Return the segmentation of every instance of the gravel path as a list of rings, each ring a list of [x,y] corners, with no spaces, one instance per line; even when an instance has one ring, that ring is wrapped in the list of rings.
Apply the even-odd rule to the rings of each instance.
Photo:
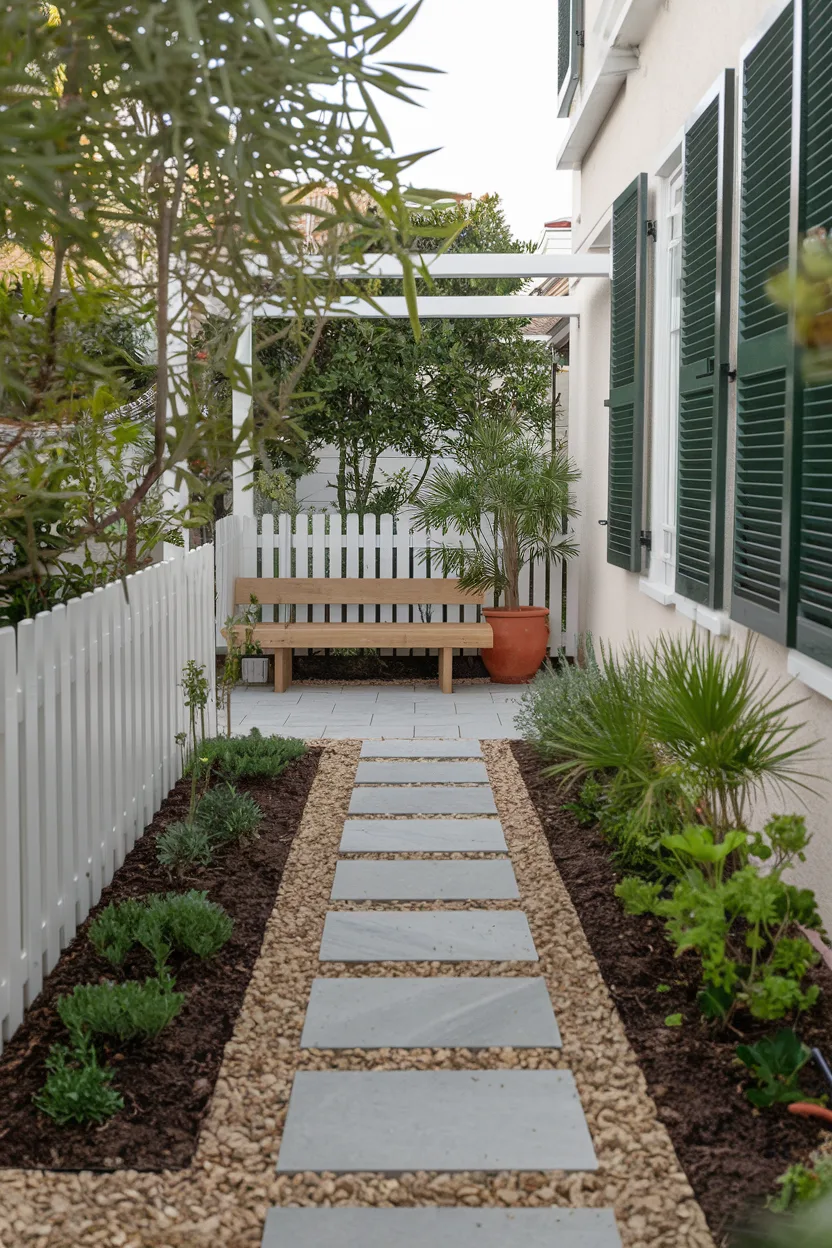
[[[269,1205],[449,1205],[527,1207],[549,1205],[613,1207],[625,1248],[713,1248],[713,1242],[654,1107],[523,786],[509,747],[501,742],[483,742],[490,779],[540,960],[533,972],[545,976],[563,1038],[563,1049],[378,1050],[369,1055],[372,1069],[503,1069],[508,1065],[536,1069],[570,1068],[574,1072],[600,1165],[595,1174],[407,1174],[394,1178],[372,1175],[275,1175],[275,1166],[292,1078],[297,1069],[368,1069],[368,1053],[298,1050],[304,1014],[314,975],[473,975],[524,974],[518,963],[317,964],[317,955],[346,811],[358,762],[358,742],[328,742],[235,1031],[229,1045],[192,1168],[159,1176],[126,1172],[108,1175],[0,1172],[0,1248],[34,1244],[63,1248],[110,1244],[122,1248],[174,1248],[195,1245],[256,1248]],[[504,908],[506,902],[478,902],[477,908]],[[338,908],[360,908],[363,903],[338,903]],[[437,903],[413,903],[416,910]]]

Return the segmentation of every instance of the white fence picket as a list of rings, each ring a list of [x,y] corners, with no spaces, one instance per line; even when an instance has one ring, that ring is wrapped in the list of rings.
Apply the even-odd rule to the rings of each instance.
[[[426,563],[420,552],[438,544],[473,546],[472,539],[449,526],[446,534],[432,534],[414,528],[414,510],[406,508],[395,516],[321,514],[280,515],[276,537],[271,516],[264,516],[259,535],[253,517],[226,517],[216,525],[217,591],[217,636],[224,645],[218,628],[239,604],[232,603],[235,578],[256,575],[258,546],[261,574],[269,575],[276,562],[276,576],[323,577],[426,579],[443,576],[441,561],[435,557]],[[550,607],[550,654],[564,647],[569,656],[576,654],[579,563],[576,559],[565,568],[558,562],[537,561],[522,568],[519,587],[521,604]],[[480,610],[475,606],[452,607],[427,601],[430,591],[426,585],[424,604],[366,605],[332,603],[327,607],[296,604],[294,617],[302,621],[328,619],[333,622],[356,622],[361,618],[404,623],[424,619],[475,622]],[[282,619],[293,619],[291,605],[274,612]],[[429,653],[425,649],[381,652],[419,655]],[[491,517],[483,516],[483,530],[489,534]],[[494,605],[494,595],[488,594],[485,605]],[[566,626],[564,630],[564,591]]]
[[[204,665],[212,688],[207,723],[212,726],[216,622],[223,600],[214,594],[213,547],[202,546],[54,609],[0,632],[0,1046],[13,1035],[47,974],[154,813],[170,785],[179,778],[181,763],[175,736],[185,725],[180,670],[189,657]],[[238,525],[222,534],[225,581],[235,575],[242,549]]]

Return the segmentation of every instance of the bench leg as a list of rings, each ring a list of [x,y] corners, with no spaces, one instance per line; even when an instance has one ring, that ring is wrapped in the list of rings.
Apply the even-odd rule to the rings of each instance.
[[[453,648],[444,648],[439,651],[439,680],[440,688],[443,693],[452,694],[452,670]]]
[[[292,679],[292,661],[293,651],[291,647],[286,647],[275,650],[275,680],[274,687],[276,693],[286,692],[290,686]]]

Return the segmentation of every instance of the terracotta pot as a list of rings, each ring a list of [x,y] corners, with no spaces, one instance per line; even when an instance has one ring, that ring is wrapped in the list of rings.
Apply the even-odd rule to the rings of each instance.
[[[483,615],[493,630],[493,647],[481,651],[483,660],[493,682],[511,684],[524,683],[530,680],[538,670],[547,652],[549,640],[548,608],[542,607],[522,606],[518,608],[483,608]]]

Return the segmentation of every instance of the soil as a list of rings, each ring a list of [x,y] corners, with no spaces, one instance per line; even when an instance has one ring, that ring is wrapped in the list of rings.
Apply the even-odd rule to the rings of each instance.
[[[369,653],[352,655],[321,653],[304,654],[293,657],[293,681],[322,680],[344,683],[367,680],[380,682],[396,680],[438,680],[438,656],[388,656]],[[475,678],[489,679],[487,671],[479,655],[453,657],[453,676],[456,680]]]
[[[738,1019],[735,1027],[718,1035],[700,1019],[695,999],[700,986],[697,960],[693,954],[675,958],[658,919],[626,915],[613,891],[619,877],[612,864],[608,847],[595,829],[580,827],[552,781],[540,778],[540,759],[528,744],[513,741],[512,748],[553,855],[648,1084],[648,1088],[718,1244],[774,1189],[777,1177],[796,1161],[805,1160],[819,1144],[824,1131],[810,1120],[794,1117],[781,1105],[757,1112],[746,1099],[743,1072],[734,1059],[737,1043],[752,1043],[785,1024]],[[818,1006],[800,1020],[799,1031],[804,1043],[828,1050],[832,1033],[832,978],[823,966],[811,972],[823,991]],[[801,1077],[801,1086],[813,1097],[828,1091],[811,1062]],[[678,1013],[684,1018],[682,1027],[667,1027],[665,1017]]]
[[[0,1167],[64,1170],[165,1170],[188,1166],[194,1154],[201,1124],[217,1081],[225,1045],[237,1019],[275,901],[285,865],[322,753],[312,748],[277,778],[238,783],[239,790],[249,792],[264,811],[259,835],[218,854],[214,864],[173,876],[157,862],[155,840],[164,827],[187,814],[191,782],[183,778],[174,788],[55,967],[0,1060]],[[99,1047],[116,1072],[114,1085],[124,1097],[125,1108],[102,1126],[60,1126],[36,1109],[32,1099],[45,1080],[45,1061],[51,1045],[68,1039],[54,1007],[56,998],[71,991],[75,985],[116,978],[143,978],[154,973],[152,963],[143,950],[130,955],[120,973],[97,954],[85,935],[90,922],[105,905],[152,892],[207,890],[209,898],[223,906],[235,922],[231,938],[215,957],[203,962],[193,956],[170,959],[178,990],[188,995],[181,1013],[154,1041]]]

